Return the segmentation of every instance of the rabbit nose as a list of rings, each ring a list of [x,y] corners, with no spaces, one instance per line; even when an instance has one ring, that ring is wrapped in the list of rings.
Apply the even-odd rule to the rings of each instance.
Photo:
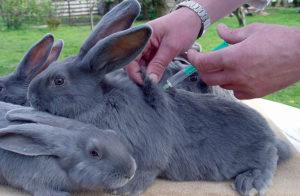
[[[126,175],[123,177],[130,180],[133,176],[134,175]]]
[[[126,179],[129,181],[134,177],[135,173],[136,172],[129,171],[129,173],[125,174],[124,177]]]

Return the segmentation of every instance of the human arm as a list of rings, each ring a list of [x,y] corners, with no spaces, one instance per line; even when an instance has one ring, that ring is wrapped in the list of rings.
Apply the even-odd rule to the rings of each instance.
[[[160,79],[166,67],[171,61],[176,56],[180,53],[187,51],[196,39],[199,34],[201,27],[201,21],[199,16],[193,11],[188,8],[181,8],[173,12],[155,20],[148,22],[153,29],[153,33],[148,44],[142,54],[134,61],[127,66],[128,73],[131,78],[138,83],[142,84],[142,78],[140,73],[141,65],[147,66],[146,71],[150,76],[154,82],[158,82]],[[194,0],[205,8],[209,15],[212,23],[213,22],[227,15],[247,1],[244,0],[228,0],[224,1],[216,0]]]

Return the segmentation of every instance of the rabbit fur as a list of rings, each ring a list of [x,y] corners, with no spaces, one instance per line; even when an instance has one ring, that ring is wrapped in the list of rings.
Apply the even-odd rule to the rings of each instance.
[[[19,64],[14,72],[6,76],[0,77],[0,101],[2,101],[19,105],[30,105],[27,101],[27,96],[28,86],[31,80],[38,74],[48,67],[50,63],[51,63],[58,59],[62,49],[64,41],[60,40],[54,43],[54,37],[50,34],[46,34],[40,41],[33,45],[31,49],[25,55]]]
[[[276,170],[278,161],[282,161],[290,157],[289,145],[278,140],[262,116],[252,109],[241,103],[210,94],[201,94],[175,89],[169,92],[165,92],[145,77],[145,84],[140,86],[131,81],[125,74],[115,76],[112,72],[124,67],[141,53],[151,35],[151,28],[145,24],[107,35],[107,30],[103,27],[104,35],[97,43],[89,42],[97,32],[92,33],[77,56],[58,62],[54,62],[47,69],[32,80],[29,87],[28,98],[32,106],[38,110],[48,112],[52,114],[76,119],[83,122],[93,124],[102,129],[113,129],[130,144],[132,149],[131,153],[137,164],[136,174],[131,181],[121,188],[109,190],[118,194],[138,194],[146,190],[157,177],[178,181],[201,180],[207,180],[220,181],[234,179],[236,190],[242,195],[248,195],[252,189],[256,189],[262,195],[269,185]],[[139,8],[138,2],[134,0],[125,0],[107,15],[126,14],[131,13],[128,8]],[[104,17],[96,27],[103,26],[112,19]],[[109,29],[116,26],[105,26]]]
[[[135,173],[136,167],[135,161],[129,153],[127,149],[131,149],[117,136],[115,132],[110,130],[100,130],[94,126],[85,124],[71,119],[59,121],[60,117],[57,122],[55,116],[44,115],[41,113],[35,116],[26,113],[29,119],[12,121],[13,115],[10,119],[11,121],[6,120],[5,115],[7,111],[18,109],[19,110],[32,110],[31,108],[0,102],[0,129],[0,184],[7,185],[25,190],[33,195],[40,196],[66,196],[75,191],[104,189],[121,187],[130,181]],[[33,123],[35,118],[44,119],[53,122],[54,126]]]

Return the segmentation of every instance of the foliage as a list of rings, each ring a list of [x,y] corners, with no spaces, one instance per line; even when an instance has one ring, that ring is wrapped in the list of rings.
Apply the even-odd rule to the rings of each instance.
[[[300,0],[294,0],[294,5],[296,6],[300,6]]]
[[[27,18],[29,22],[34,23],[40,22],[43,23],[47,20],[48,17],[53,17],[54,14],[55,16],[55,12],[51,4],[51,0],[42,0],[44,1],[38,0],[26,0],[30,2],[29,9],[28,8],[29,13],[28,14],[28,18]]]
[[[153,19],[154,18],[163,15],[165,12],[166,7],[166,3],[165,0],[139,0],[140,4],[141,2],[142,12],[142,19],[145,20]]]
[[[47,19],[47,25],[50,30],[54,30],[57,29],[61,22],[60,21],[58,18],[50,17],[52,18]]]
[[[0,3],[0,8],[1,16],[3,20],[7,27],[8,28],[19,28],[21,25],[24,19],[25,13],[26,15],[27,6],[25,2],[23,1],[17,1],[11,0],[13,1],[5,0],[1,0]]]
[[[52,12],[51,1],[49,0],[45,0],[41,1],[37,0],[0,0],[0,14],[4,23],[8,29],[16,29],[20,28],[23,23],[26,22],[31,22],[35,19],[35,22],[39,22],[43,20],[44,18],[48,17],[48,14]]]

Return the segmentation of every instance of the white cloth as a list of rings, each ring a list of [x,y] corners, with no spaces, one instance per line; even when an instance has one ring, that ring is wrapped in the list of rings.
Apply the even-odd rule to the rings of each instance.
[[[247,0],[247,3],[252,6],[253,6],[259,10],[263,10],[271,1],[272,0]]]
[[[291,143],[295,146],[298,151],[300,152],[300,123],[299,119],[300,113],[300,109],[296,108],[286,105],[263,99],[254,99],[245,101],[244,102],[250,106],[254,107],[254,108],[259,110],[265,116],[273,121],[276,126],[280,128],[287,137]]]

